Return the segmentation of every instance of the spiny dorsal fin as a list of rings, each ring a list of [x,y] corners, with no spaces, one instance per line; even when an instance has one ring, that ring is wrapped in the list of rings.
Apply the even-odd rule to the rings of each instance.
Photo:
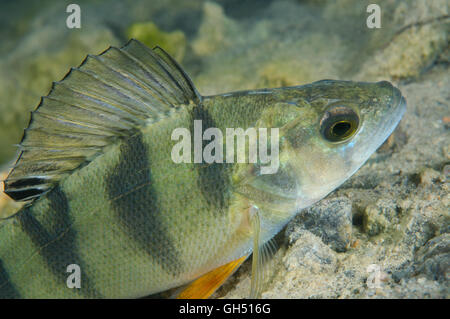
[[[48,96],[43,97],[37,108],[32,114],[30,122],[21,141],[21,153],[12,171],[5,181],[5,193],[15,200],[29,200],[40,196],[49,190],[64,176],[101,153],[103,147],[109,144],[117,137],[130,135],[133,130],[150,122],[154,122],[169,115],[175,110],[191,103],[199,104],[201,97],[191,81],[178,64],[168,54],[158,47],[151,50],[136,40],[131,39],[123,48],[110,47],[98,56],[88,55],[78,68],[74,68],[59,82],[54,83]]]

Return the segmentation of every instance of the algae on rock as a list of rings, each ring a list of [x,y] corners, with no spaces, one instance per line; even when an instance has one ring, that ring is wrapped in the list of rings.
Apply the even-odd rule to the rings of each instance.
[[[146,45],[151,48],[158,46],[162,48],[175,58],[180,63],[183,59],[185,54],[186,46],[186,37],[182,31],[178,30],[171,32],[165,32],[161,30],[152,22],[147,22],[143,23],[136,23],[132,25],[127,29],[126,33],[128,38],[134,38],[140,41]]]

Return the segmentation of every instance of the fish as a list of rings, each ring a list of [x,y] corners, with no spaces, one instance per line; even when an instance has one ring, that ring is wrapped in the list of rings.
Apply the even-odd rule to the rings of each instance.
[[[0,222],[0,298],[138,298],[178,288],[177,298],[209,298],[252,254],[251,297],[260,298],[265,277],[263,269],[269,257],[272,238],[301,210],[319,201],[353,175],[391,134],[406,111],[406,101],[399,90],[387,81],[373,83],[338,80],[323,80],[299,86],[263,89],[202,96],[181,66],[160,47],[149,48],[133,38],[121,48],[111,47],[98,55],[88,55],[79,67],[71,69],[61,81],[55,82],[34,111],[20,143],[20,155],[4,183],[4,192],[14,200],[26,203],[18,212]],[[243,131],[244,143],[231,143],[240,136],[226,133],[232,128]],[[252,156],[258,141],[258,152],[270,146],[270,156]],[[239,151],[248,154],[243,162],[237,159]],[[267,171],[267,157],[273,161],[272,170]],[[219,157],[226,148],[226,160]]]

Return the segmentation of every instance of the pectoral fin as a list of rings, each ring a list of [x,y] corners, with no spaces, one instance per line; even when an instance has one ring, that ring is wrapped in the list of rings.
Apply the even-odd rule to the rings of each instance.
[[[253,251],[252,262],[251,285],[250,298],[254,299],[259,297],[261,293],[261,286],[263,277],[262,270],[262,255],[260,252],[260,222],[259,211],[257,207],[253,206],[250,210],[250,215],[251,225],[253,229]]]
[[[240,258],[215,269],[211,271],[199,278],[195,280],[186,287],[178,294],[177,299],[205,299],[210,297],[239,267],[247,258],[249,256],[247,255]]]
[[[250,216],[251,226],[253,230],[253,249],[252,264],[251,285],[250,298],[253,299],[260,298],[261,296],[263,286],[266,275],[266,268],[268,259],[274,254],[275,248],[271,239],[263,244],[261,237],[261,222],[260,217],[259,210],[256,206],[252,206],[250,210]]]

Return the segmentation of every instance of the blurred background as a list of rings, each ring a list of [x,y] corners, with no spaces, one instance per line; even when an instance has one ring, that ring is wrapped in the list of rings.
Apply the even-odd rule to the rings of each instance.
[[[338,79],[364,81],[388,80],[400,87],[408,102],[407,113],[393,136],[349,182],[331,196],[351,199],[349,218],[339,221],[350,225],[343,230],[343,247],[327,249],[333,264],[349,264],[342,269],[306,265],[294,279],[278,271],[280,287],[273,285],[265,297],[310,297],[312,293],[323,297],[370,296],[370,291],[354,283],[367,277],[366,266],[375,260],[387,260],[386,251],[398,250],[396,259],[389,257],[387,277],[393,285],[385,296],[427,296],[448,297],[448,269],[441,273],[439,269],[450,263],[448,254],[431,267],[426,260],[418,261],[417,252],[429,241],[442,235],[448,248],[449,212],[448,180],[450,155],[449,61],[450,57],[448,37],[450,26],[447,0],[376,0],[381,10],[381,28],[368,29],[366,21],[370,14],[366,8],[373,0],[219,0],[101,0],[83,1],[39,0],[1,0],[0,7],[0,170],[3,179],[17,156],[17,148],[32,111],[49,91],[53,81],[58,81],[74,66],[78,66],[87,54],[99,54],[110,46],[121,46],[133,37],[152,47],[158,45],[164,48],[185,68],[202,95],[209,95],[238,90],[297,85],[323,79]],[[81,29],[69,29],[66,25],[67,7],[72,2],[81,7]],[[244,278],[241,284],[220,290],[218,295],[239,297],[248,294],[245,287],[248,274],[244,266],[238,275]],[[319,287],[303,286],[302,276],[313,276],[318,268],[329,277],[316,278]],[[0,194],[0,213],[17,209],[17,205],[8,201],[6,195]],[[407,281],[415,276],[415,270],[422,269],[428,284]],[[291,239],[297,224],[304,228],[298,219],[284,236]],[[350,250],[358,239],[364,250]],[[327,244],[323,236],[318,234],[318,241]],[[287,262],[286,255],[282,255],[280,263]],[[375,198],[383,198],[382,202],[373,202]],[[384,252],[375,243],[382,244]],[[293,244],[289,239],[286,248]]]

